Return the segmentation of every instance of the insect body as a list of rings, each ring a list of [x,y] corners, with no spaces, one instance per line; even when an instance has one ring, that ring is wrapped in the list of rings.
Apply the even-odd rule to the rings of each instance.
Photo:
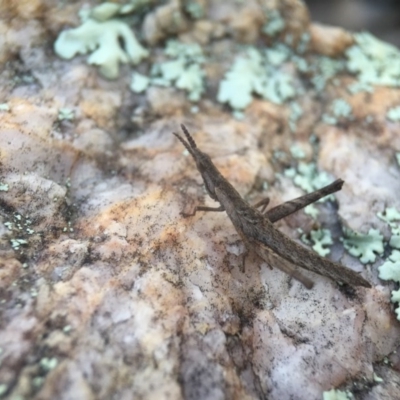
[[[269,200],[265,200],[253,207],[248,204],[235,189],[222,175],[215,166],[208,155],[198,149],[193,139],[184,125],[181,126],[187,140],[176,133],[173,133],[182,143],[194,159],[198,169],[202,176],[207,191],[211,198],[220,203],[220,207],[214,207],[196,206],[193,212],[184,216],[192,216],[198,211],[226,211],[236,230],[246,245],[246,253],[251,250],[268,263],[277,267],[302,283],[308,288],[313,287],[313,281],[304,275],[297,267],[298,266],[338,281],[357,286],[371,287],[370,283],[357,273],[350,269],[320,256],[294,241],[273,226],[274,222],[308,205],[329,194],[341,189],[344,181],[338,180],[327,186],[312,193],[282,204],[264,213]],[[263,205],[262,212],[257,209],[258,205]]]

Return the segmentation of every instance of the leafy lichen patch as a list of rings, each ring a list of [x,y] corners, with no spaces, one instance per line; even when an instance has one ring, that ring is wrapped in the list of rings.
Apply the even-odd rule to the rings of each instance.
[[[308,236],[303,234],[301,238],[304,243],[309,244],[311,243],[313,250],[323,257],[324,257],[330,253],[330,248],[327,246],[331,246],[333,243],[331,232],[327,229],[320,229],[316,230],[311,230]]]
[[[348,70],[356,74],[361,83],[373,85],[400,86],[400,51],[395,47],[378,39],[369,33],[364,32],[353,35],[356,43],[346,51],[347,60],[346,65]]]
[[[393,122],[397,122],[400,121],[400,106],[396,106],[389,109],[386,115],[387,119]]]
[[[237,57],[232,67],[226,74],[220,85],[217,97],[217,100],[222,103],[228,103],[233,109],[240,110],[245,108],[252,101],[254,93],[276,104],[281,104],[295,96],[296,92],[294,84],[293,76],[279,68],[288,58],[287,46],[281,45],[263,52],[253,47],[249,48],[246,53]]]
[[[322,119],[325,123],[330,124],[336,124],[338,120],[348,119],[352,119],[352,108],[350,104],[346,101],[342,99],[335,99],[332,103],[330,109],[330,113],[323,115]]]
[[[371,228],[367,234],[362,234],[345,228],[344,231],[345,237],[342,239],[344,246],[350,254],[354,256],[359,258],[361,262],[365,264],[375,262],[377,255],[382,255],[384,250],[383,243],[383,235],[380,234],[379,230]]]
[[[188,94],[189,101],[199,101],[204,90],[204,81],[205,73],[203,69],[203,65],[205,61],[205,57],[202,49],[197,43],[185,43],[174,40],[169,40],[165,50],[165,55],[170,58],[169,60],[153,65],[149,84],[164,86],[174,86],[179,89],[185,90]],[[132,83],[137,91],[140,82],[134,75],[134,81]],[[142,86],[146,83],[142,81]]]
[[[108,79],[114,79],[118,77],[120,63],[128,63],[135,65],[148,56],[148,51],[140,45],[130,27],[122,21],[116,20],[109,20],[101,22],[92,19],[88,19],[78,28],[62,31],[54,44],[54,49],[57,55],[65,59],[70,59],[79,54],[85,54],[92,52],[87,60],[89,64],[97,65],[101,74]]]

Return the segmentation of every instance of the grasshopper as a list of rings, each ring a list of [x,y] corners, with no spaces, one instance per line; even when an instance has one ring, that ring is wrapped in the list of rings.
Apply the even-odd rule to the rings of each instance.
[[[219,212],[226,211],[237,232],[245,244],[246,250],[243,256],[243,264],[247,254],[251,251],[266,262],[270,267],[275,266],[303,284],[306,288],[311,289],[314,283],[311,279],[304,275],[298,266],[340,282],[355,286],[371,287],[370,283],[353,270],[322,257],[294,241],[273,226],[273,223],[316,201],[325,196],[340,190],[344,182],[339,179],[327,186],[318,190],[282,204],[266,211],[269,199],[265,199],[253,206],[249,205],[240,195],[237,191],[220,173],[208,155],[198,149],[194,140],[184,125],[180,125],[187,140],[175,132],[174,134],[185,147],[194,159],[198,170],[202,176],[207,192],[212,199],[220,203],[219,207],[196,206],[192,212],[188,214],[182,213],[184,217],[194,216],[198,211]],[[262,206],[261,211],[257,209]]]

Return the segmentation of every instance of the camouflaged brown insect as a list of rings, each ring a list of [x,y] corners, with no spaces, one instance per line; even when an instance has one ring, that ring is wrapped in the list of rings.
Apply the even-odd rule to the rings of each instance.
[[[325,196],[340,190],[344,182],[340,179],[325,187],[314,192],[284,203],[265,212],[269,199],[265,199],[254,206],[250,206],[240,195],[236,190],[221,174],[215,166],[208,155],[198,149],[195,142],[184,125],[181,126],[187,140],[176,133],[173,133],[182,143],[194,159],[198,169],[202,176],[207,191],[211,198],[220,203],[220,207],[214,207],[197,206],[191,214],[182,214],[186,217],[193,216],[198,211],[210,211],[219,212],[226,211],[236,230],[244,242],[246,247],[244,259],[250,250],[266,261],[271,268],[275,266],[300,282],[309,289],[313,287],[313,281],[304,275],[298,267],[301,267],[340,282],[355,286],[371,287],[370,283],[353,270],[322,257],[299,244],[294,241],[273,226],[273,223],[314,202]],[[261,211],[257,210],[261,206]]]

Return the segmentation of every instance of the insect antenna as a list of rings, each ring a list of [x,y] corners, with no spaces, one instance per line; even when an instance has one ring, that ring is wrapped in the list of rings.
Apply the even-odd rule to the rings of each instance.
[[[181,127],[191,147],[191,148],[195,149],[197,148],[196,144],[186,127],[182,124],[181,123]]]
[[[174,132],[173,133],[184,146],[190,154],[194,157],[195,157],[195,155],[191,147],[190,146],[178,133]]]

